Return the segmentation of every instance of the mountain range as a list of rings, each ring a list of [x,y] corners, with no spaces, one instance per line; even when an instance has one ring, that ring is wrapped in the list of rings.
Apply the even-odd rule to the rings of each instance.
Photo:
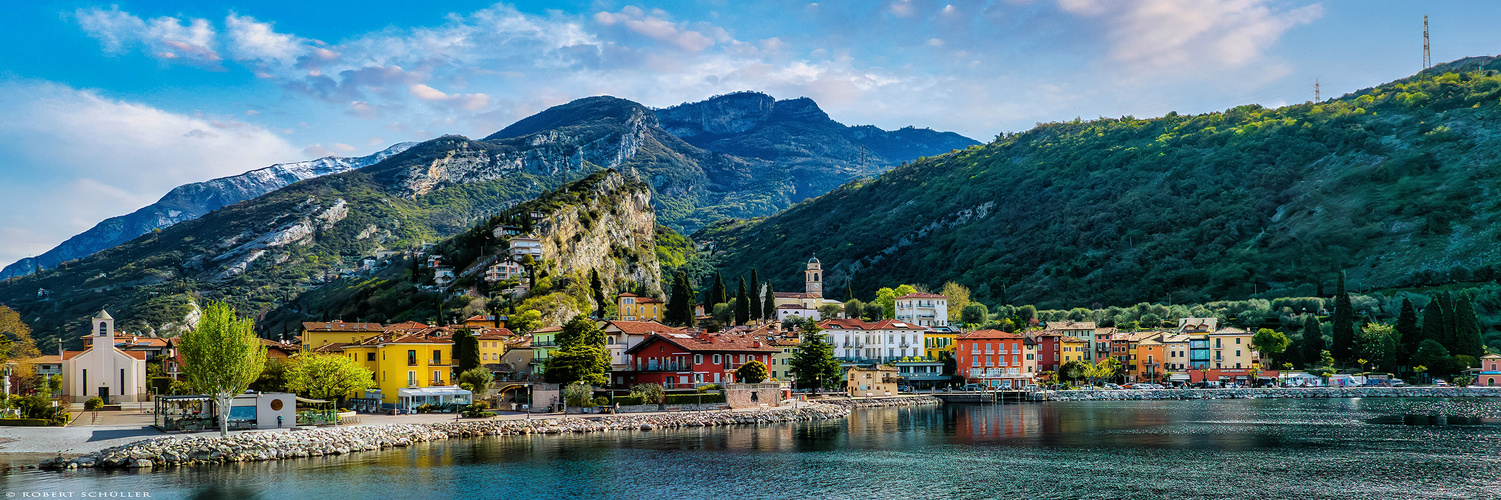
[[[59,262],[45,271],[0,281],[0,302],[20,311],[40,337],[54,338],[80,325],[91,314],[108,307],[123,329],[171,334],[204,298],[230,300],[242,313],[258,315],[276,309],[369,254],[410,248],[465,231],[478,222],[600,170],[613,169],[647,187],[656,222],[686,233],[721,218],[766,216],[853,179],[874,175],[906,160],[897,154],[936,154],[977,144],[957,134],[910,128],[889,132],[869,127],[847,127],[832,120],[809,99],[778,101],[762,94],[740,93],[662,110],[607,96],[585,98],[545,110],[478,141],[453,134],[412,145],[367,166],[315,177],[138,236],[80,259]],[[705,146],[697,146],[665,128],[669,125]]]
[[[972,299],[991,304],[1035,304],[1040,308],[1127,306],[1141,302],[1180,304],[1253,297],[1324,296],[1342,271],[1356,291],[1496,279],[1497,243],[1501,241],[1501,130],[1501,59],[1479,56],[1433,67],[1414,76],[1332,99],[1271,109],[1253,104],[1201,115],[1170,113],[1158,119],[1114,118],[1046,124],[957,152],[920,159],[870,180],[852,182],[771,217],[712,223],[693,237],[714,242],[722,271],[740,276],[755,268],[779,290],[796,289],[801,279],[800,263],[815,254],[823,263],[826,287],[843,301],[847,285],[863,300],[879,288],[908,283],[937,289],[950,280],[972,288]]]

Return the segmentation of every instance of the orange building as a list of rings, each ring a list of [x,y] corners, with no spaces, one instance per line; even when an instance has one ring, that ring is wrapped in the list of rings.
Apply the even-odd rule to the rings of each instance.
[[[1020,388],[1032,382],[1035,374],[1026,372],[1023,357],[1023,335],[995,330],[980,330],[959,336],[955,353],[958,373],[970,383],[975,383],[998,388]]]

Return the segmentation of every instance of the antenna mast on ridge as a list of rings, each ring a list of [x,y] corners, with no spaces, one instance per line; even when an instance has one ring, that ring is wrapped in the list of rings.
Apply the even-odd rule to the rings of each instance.
[[[1314,102],[1317,103],[1321,101],[1320,94],[1320,85],[1317,76],[1314,87],[1314,95],[1315,97]]]
[[[1423,25],[1423,69],[1427,69],[1431,67],[1429,36],[1428,16],[1425,14]]]

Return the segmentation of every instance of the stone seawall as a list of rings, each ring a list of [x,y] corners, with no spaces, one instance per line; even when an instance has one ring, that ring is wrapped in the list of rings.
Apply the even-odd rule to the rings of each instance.
[[[1250,388],[1228,389],[1162,389],[1130,390],[1090,390],[1056,391],[1047,393],[1047,400],[1052,401],[1201,399],[1309,398],[1357,398],[1380,397],[1501,397],[1501,387],[1347,387],[1317,387],[1313,388]]]
[[[846,406],[816,404],[796,408],[641,415],[609,415],[588,419],[567,417],[541,420],[481,420],[419,424],[399,424],[325,428],[288,432],[248,432],[228,436],[155,438],[112,448],[70,459],[60,457],[44,461],[40,466],[45,469],[104,468],[138,468],[203,465],[313,457],[404,447],[417,443],[453,438],[513,435],[579,433],[624,430],[650,431],[655,429],[749,425],[845,418],[850,413]]]
[[[817,400],[815,402],[835,405],[850,408],[890,407],[904,407],[941,405],[945,402],[937,397],[929,396],[896,396],[894,397],[870,398],[826,398]]]

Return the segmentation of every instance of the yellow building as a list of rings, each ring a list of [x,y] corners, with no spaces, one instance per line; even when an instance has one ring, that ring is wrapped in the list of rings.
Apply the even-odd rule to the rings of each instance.
[[[455,365],[452,356],[452,340],[448,337],[428,337],[412,334],[370,336],[358,344],[332,345],[319,350],[344,353],[371,370],[384,403],[397,404],[400,389],[407,389],[449,386],[454,384],[452,370]]]
[[[653,320],[659,322],[663,321],[665,313],[665,302],[649,297],[638,296],[629,292],[620,294],[617,298],[617,308],[619,319],[627,321],[644,321]]]
[[[472,331],[478,342],[481,366],[497,365],[501,363],[502,356],[507,352],[506,342],[512,338],[513,333],[506,329],[483,328]]]
[[[792,376],[791,371],[791,364],[799,344],[799,340],[795,338],[785,338],[770,341],[769,344],[773,347],[777,348],[777,352],[773,354],[771,359],[772,363],[768,368],[771,378],[775,380],[782,381],[791,380]]]
[[[1070,361],[1087,361],[1087,348],[1090,341],[1071,336],[1064,335],[1059,337],[1059,351],[1060,349],[1058,364],[1060,366]]]
[[[934,329],[924,334],[924,357],[928,360],[940,360],[940,353],[945,352],[952,354],[955,347],[958,332],[955,330],[944,328],[942,329]]]
[[[497,317],[492,315],[474,315],[464,320],[462,327],[475,330],[486,328],[505,328],[508,317],[504,316],[500,316],[497,322]]]
[[[876,397],[893,396],[898,394],[899,371],[896,367],[885,365],[878,365],[872,368],[865,368],[851,367],[845,373],[846,393],[851,397]]]
[[[303,322],[301,332],[302,350],[314,350],[329,344],[341,343],[346,344],[357,344],[369,337],[382,334],[385,329],[380,323],[348,323],[340,322]]]
[[[1226,327],[1217,329],[1209,335],[1210,357],[1209,366],[1213,368],[1250,368],[1254,365],[1259,365],[1259,353],[1251,347],[1251,340],[1254,334],[1238,328]]]

